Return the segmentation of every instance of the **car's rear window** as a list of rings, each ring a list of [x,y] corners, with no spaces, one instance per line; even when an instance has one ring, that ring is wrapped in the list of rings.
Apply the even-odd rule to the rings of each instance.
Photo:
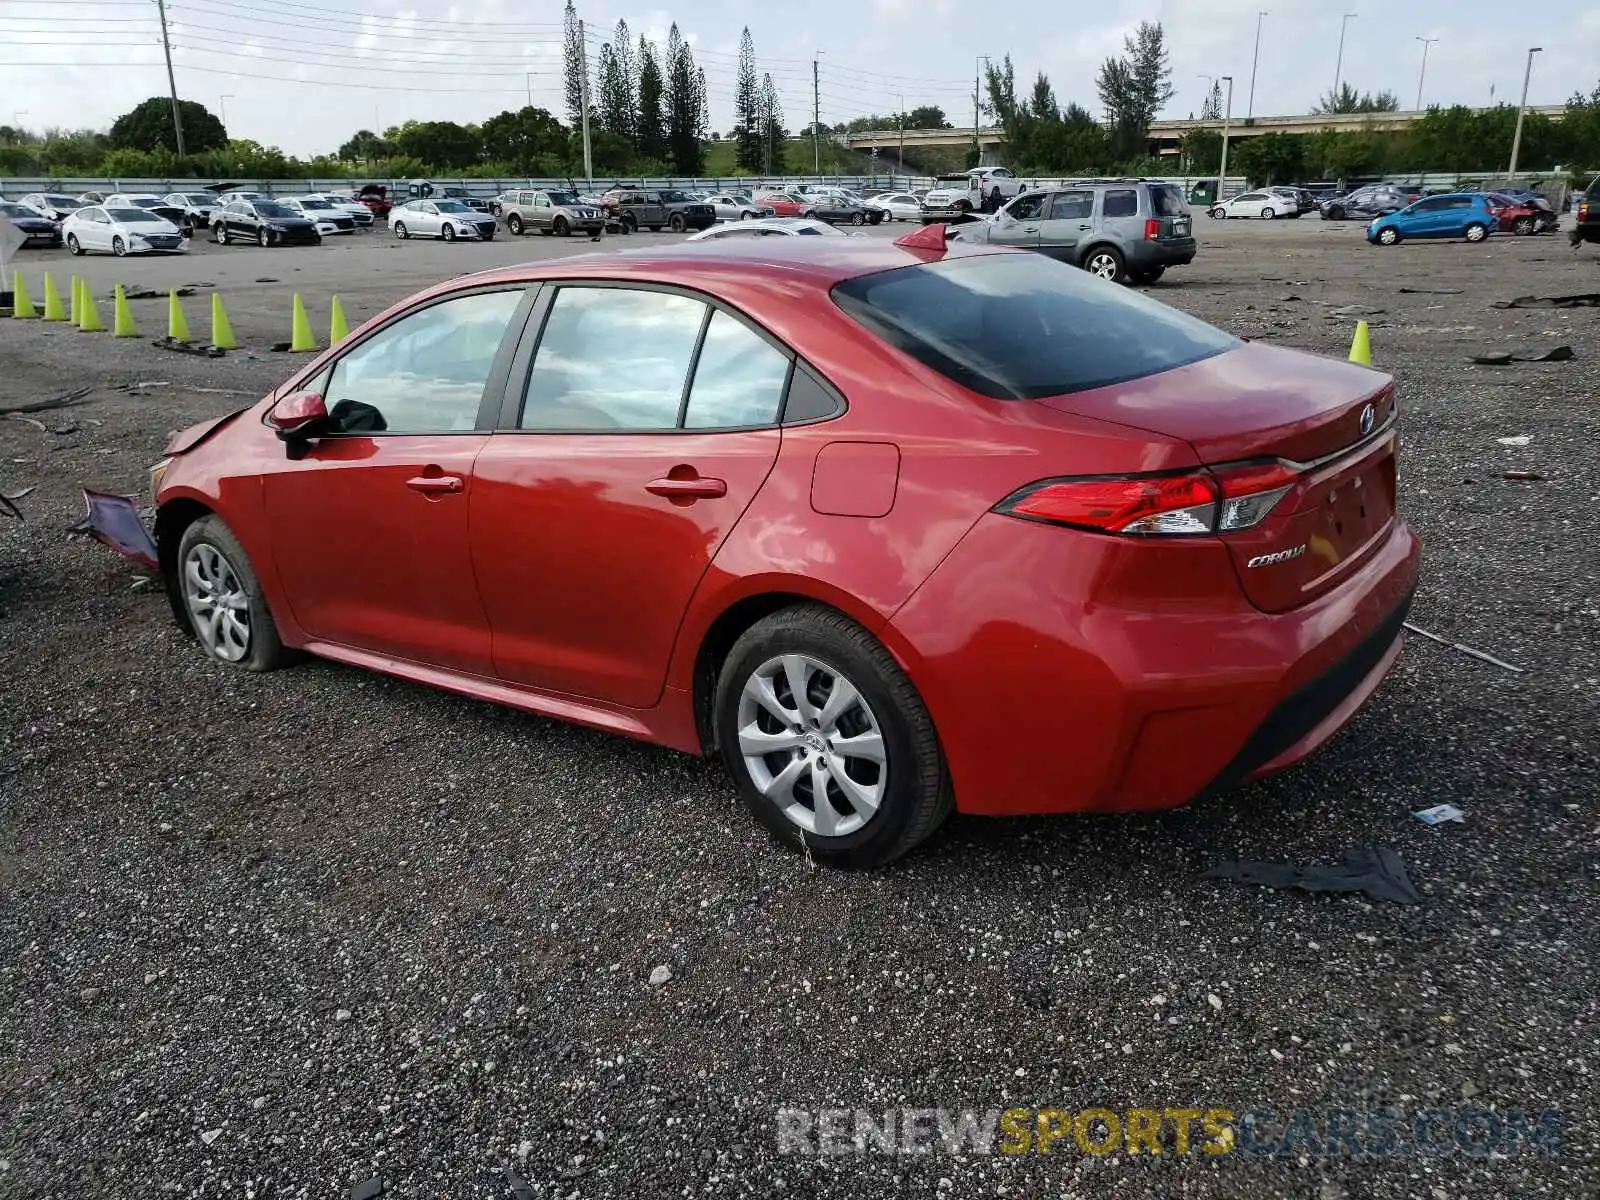
[[[1186,210],[1183,194],[1180,188],[1169,185],[1155,185],[1148,188],[1152,213],[1157,216],[1182,216]]]
[[[859,277],[836,285],[832,294],[840,307],[867,328],[927,366],[979,394],[995,398],[1029,399],[1075,392],[1152,375],[1222,353],[1238,344],[1235,338],[1177,310],[1039,254],[1018,252],[956,258]]]

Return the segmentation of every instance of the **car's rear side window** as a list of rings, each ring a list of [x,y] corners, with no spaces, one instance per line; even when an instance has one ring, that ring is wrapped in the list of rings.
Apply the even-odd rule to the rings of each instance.
[[[1104,192],[1103,205],[1103,217],[1122,217],[1138,215],[1138,193],[1132,189],[1111,189]]]
[[[1169,185],[1155,185],[1148,188],[1152,213],[1157,216],[1182,216],[1186,210],[1183,194],[1180,188]]]
[[[1029,399],[1080,391],[1155,374],[1222,353],[1238,344],[1235,338],[1177,310],[1042,255],[1018,252],[955,258],[856,278],[834,286],[832,295],[841,308],[867,328],[927,366],[979,394],[996,398]]]

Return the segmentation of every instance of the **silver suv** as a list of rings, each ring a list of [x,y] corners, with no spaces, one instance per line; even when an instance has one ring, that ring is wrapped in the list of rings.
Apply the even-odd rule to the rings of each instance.
[[[519,235],[530,230],[563,236],[578,232],[597,239],[604,231],[604,213],[599,208],[584,203],[574,191],[521,190],[507,193],[501,200],[501,214],[511,235]]]
[[[1029,248],[1116,282],[1151,283],[1160,278],[1167,267],[1190,264],[1197,253],[1191,218],[1180,187],[1168,181],[1121,179],[1117,180],[1088,180],[1022,194],[984,222],[961,226],[954,236],[958,241]]]

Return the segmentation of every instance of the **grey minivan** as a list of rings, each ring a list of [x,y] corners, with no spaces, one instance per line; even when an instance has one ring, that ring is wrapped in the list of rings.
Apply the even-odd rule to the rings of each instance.
[[[958,228],[956,240],[1033,249],[1115,282],[1151,283],[1160,278],[1168,266],[1188,265],[1197,255],[1191,217],[1179,185],[1163,181],[1135,180],[1085,180],[1074,184],[1025,193],[1010,202],[989,220]]]

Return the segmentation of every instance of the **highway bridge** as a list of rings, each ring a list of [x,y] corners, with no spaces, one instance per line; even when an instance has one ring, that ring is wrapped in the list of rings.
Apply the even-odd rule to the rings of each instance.
[[[1312,134],[1330,130],[1338,132],[1389,131],[1403,128],[1424,116],[1422,109],[1392,112],[1349,114],[1319,114],[1231,119],[1227,124],[1230,140],[1273,133]],[[836,135],[835,141],[852,150],[878,149],[881,155],[901,148],[942,147],[968,148],[973,142],[972,128],[879,130]],[[1170,119],[1154,121],[1148,134],[1153,154],[1177,155],[1182,137],[1189,132],[1208,130],[1220,133],[1225,123],[1219,119]],[[1003,141],[1003,131],[996,126],[978,130],[978,143],[987,160]],[[1530,107],[1528,111],[1558,120],[1564,114],[1564,105]]]

